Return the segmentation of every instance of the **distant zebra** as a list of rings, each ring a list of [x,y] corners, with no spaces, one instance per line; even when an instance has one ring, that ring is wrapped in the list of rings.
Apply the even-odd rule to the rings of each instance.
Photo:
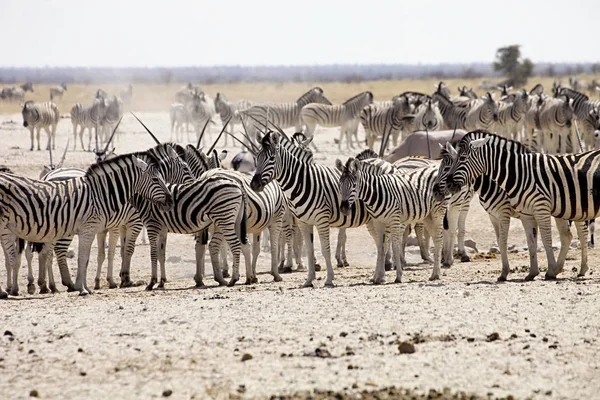
[[[110,134],[116,127],[123,116],[123,103],[120,98],[116,96],[112,96],[108,101],[104,114],[102,118],[102,122],[103,134],[101,143],[105,143],[108,141]],[[120,137],[119,136],[117,131],[116,138]]]
[[[183,141],[183,128],[185,125],[185,130],[188,135],[188,141],[189,139],[189,128],[190,118],[191,118],[189,109],[185,105],[181,103],[174,103],[170,105],[169,113],[171,126],[171,137],[170,141],[174,141],[173,138],[173,133],[175,133],[175,142],[179,142]],[[179,134],[181,133],[181,139]]]
[[[259,130],[264,130],[268,121],[282,129],[294,127],[296,132],[302,132],[302,122],[300,117],[300,113],[303,107],[311,103],[318,103],[330,105],[332,104],[325,96],[321,87],[314,87],[298,98],[295,102],[287,103],[263,104],[256,104],[240,113],[245,125],[248,130],[247,134],[252,140],[256,140],[256,135]],[[312,146],[316,149],[314,142]]]
[[[348,149],[353,148],[352,139],[353,134],[359,147],[357,133],[360,113],[363,108],[373,102],[373,94],[369,91],[365,91],[345,101],[344,103],[336,105],[330,105],[318,103],[313,103],[305,105],[301,110],[300,115],[302,121],[306,126],[305,137],[313,137],[317,125],[324,127],[340,127],[340,136],[338,145],[341,150],[342,140],[345,136]]]
[[[336,166],[341,172],[339,183],[341,190],[341,212],[347,213],[356,200],[362,200],[374,221],[377,234],[377,261],[373,282],[377,284],[385,283],[384,259],[386,250],[384,240],[386,231],[390,232],[395,263],[397,267],[396,282],[401,282],[402,272],[406,265],[404,254],[400,251],[402,244],[402,238],[406,224],[422,222],[433,239],[435,248],[434,253],[434,266],[430,280],[440,279],[440,263],[442,247],[442,224],[447,204],[446,200],[436,201],[433,195],[433,187],[438,170],[436,165],[401,174],[389,174],[379,167],[350,157],[344,166],[341,161],[336,160]]]
[[[90,250],[95,234],[103,228],[103,224],[113,213],[118,213],[132,195],[137,193],[163,205],[166,209],[170,206],[171,198],[155,163],[149,165],[133,155],[125,155],[91,166],[87,171],[85,177],[58,182],[45,182],[8,174],[0,174],[0,207],[3,211],[0,223],[0,239],[9,256],[13,279],[11,290],[12,295],[18,295],[18,272],[19,266],[16,262],[15,236],[33,242],[51,243],[59,239],[79,235],[78,270],[75,288],[82,294],[88,294],[86,275]],[[109,192],[120,196],[105,197]],[[38,217],[45,214],[45,218]]]
[[[522,140],[521,133],[524,127],[526,113],[529,109],[529,96],[526,90],[524,90],[510,96],[512,96],[509,102],[501,101],[498,111],[498,119],[495,123],[493,129],[507,138],[510,138],[514,140]]]
[[[189,112],[189,120],[195,130],[196,134],[196,138],[199,139],[204,126],[207,122],[212,123],[212,119],[213,115],[211,111],[210,105],[208,104],[203,92],[194,94],[192,101],[187,107]],[[203,144],[206,137],[206,134],[202,139]]]
[[[600,186],[600,150],[570,155],[550,155],[526,152],[521,144],[484,131],[474,131],[464,136],[459,143],[457,151],[453,156],[452,165],[446,177],[446,185],[451,192],[459,190],[463,185],[471,184],[478,176],[484,174],[494,181],[506,192],[514,206],[525,214],[533,216],[538,225],[548,260],[548,269],[545,279],[555,279],[565,266],[557,263],[552,247],[551,217],[559,218],[562,223],[558,228],[561,233],[561,242],[568,243],[563,237],[568,233],[568,220],[580,222],[578,230],[582,229],[581,238],[582,261],[579,276],[584,276],[587,270],[587,228],[584,222],[600,216],[600,208],[594,188]],[[533,271],[527,278],[532,280],[538,271]]]
[[[490,127],[498,118],[498,106],[489,92],[481,99],[471,100],[463,106],[459,107],[455,105],[442,93],[439,90],[431,96],[434,101],[438,101],[440,111],[443,117],[445,129],[463,129],[467,130],[478,129],[484,129]]]
[[[23,122],[23,126],[29,129],[31,138],[31,144],[30,151],[34,150],[34,129],[37,133],[37,150],[40,150],[40,133],[41,129],[45,130],[48,136],[48,140],[46,149],[55,148],[56,129],[60,118],[60,114],[56,105],[52,102],[36,103],[30,100],[24,103],[22,110]]]
[[[161,278],[159,287],[163,287],[166,280],[166,272],[164,271],[165,245],[167,233],[191,234],[204,230],[214,223],[217,229],[211,244],[211,256],[215,280],[221,285],[234,285],[239,279],[240,250],[244,254],[246,265],[246,274],[247,280],[254,281],[250,260],[250,251],[246,236],[246,213],[247,201],[244,191],[235,180],[222,177],[213,177],[199,180],[183,185],[170,185],[169,190],[174,205],[171,210],[166,212],[140,196],[136,196],[132,199],[132,203],[139,213],[147,229],[151,248],[151,260],[152,274],[150,282],[146,289],[151,290],[158,281],[157,274],[157,259],[161,261]],[[223,239],[228,243],[233,255],[233,270],[232,277],[229,283],[224,281],[218,263],[220,243]],[[197,288],[203,286],[201,271],[197,270],[195,278]]]
[[[444,122],[443,118],[439,109],[438,103],[433,101],[431,98],[425,103],[420,105],[414,112],[415,117],[409,125],[407,130],[411,133],[415,131],[423,130],[432,131],[437,131],[442,129]]]
[[[573,101],[573,109],[577,119],[582,138],[586,148],[585,150],[592,150],[597,148],[597,141],[600,137],[600,120],[599,116],[600,104],[600,100],[589,100],[589,97],[579,92],[566,88],[562,88],[560,92],[561,94],[566,96]]]
[[[249,108],[254,104],[247,100],[240,100],[232,102],[228,101],[222,93],[217,93],[214,102],[216,113],[219,114],[222,124],[229,120],[229,123],[226,130],[229,134],[233,135],[234,133],[235,125],[241,124],[241,119],[239,112]],[[228,146],[228,135],[224,135],[224,146]]]
[[[58,86],[52,87],[50,90],[50,101],[54,101],[55,98],[61,100],[61,102],[65,91],[67,91],[67,87],[66,83],[63,83]]]
[[[572,120],[574,116],[572,102],[565,95],[560,98],[541,98],[537,103],[532,105],[526,114],[525,121],[525,127],[528,137],[528,143],[532,143],[532,136],[535,130],[541,131],[538,135],[538,140],[540,148],[544,151],[554,154],[578,151],[578,149],[568,148],[567,143],[569,140],[573,145],[578,141],[572,137],[575,133],[571,130],[572,124]]]
[[[381,137],[384,141],[386,137],[392,136],[394,146],[396,146],[399,133],[402,130],[406,123],[412,121],[414,115],[410,114],[411,110],[407,97],[403,96],[392,107],[380,108],[373,104],[364,107],[360,114],[360,119],[365,131],[366,140],[366,144],[369,148],[373,149],[376,138]],[[390,142],[388,139],[388,146]]]
[[[132,100],[133,94],[133,88],[132,84],[129,84],[126,90],[122,90],[119,97],[120,97],[124,105],[130,105]]]
[[[80,128],[79,133],[79,137],[82,150],[86,150],[83,140],[83,135],[85,130],[88,129],[88,146],[87,150],[91,152],[92,130],[94,128],[96,137],[101,140],[103,136],[102,130],[103,126],[103,119],[107,108],[105,100],[101,98],[96,98],[92,106],[85,106],[77,102],[70,110],[71,122],[73,126],[74,145],[73,149],[76,150],[78,128]]]

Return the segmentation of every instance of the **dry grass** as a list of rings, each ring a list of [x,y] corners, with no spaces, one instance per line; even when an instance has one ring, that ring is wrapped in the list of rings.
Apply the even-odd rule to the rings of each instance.
[[[323,88],[327,97],[334,103],[340,103],[358,93],[367,90],[373,92],[376,100],[389,100],[395,95],[408,90],[431,93],[439,79],[427,79],[421,80],[407,79],[388,81],[368,81],[353,83],[331,82],[275,83],[245,83],[201,85],[202,89],[208,94],[214,97],[217,92],[224,93],[229,100],[246,99],[258,102],[282,102],[293,101],[309,88],[313,86],[319,86]],[[172,84],[135,84],[133,98],[130,109],[134,111],[167,111],[169,106],[174,100],[174,93],[184,86],[180,83]],[[77,102],[90,103],[97,89],[102,88],[110,94],[117,94],[126,89],[127,85],[107,84],[109,85],[69,85],[62,100],[57,102],[62,114],[68,114],[72,105]],[[35,93],[26,93],[26,100],[43,101],[49,101],[49,88],[55,85],[34,85]],[[463,80],[459,79],[444,80],[454,93],[458,86],[466,85],[475,89],[482,79]],[[20,112],[20,104],[1,102],[0,107],[0,114],[11,114]],[[529,89],[536,83],[542,83],[547,91],[551,88],[554,78],[536,77],[530,80]],[[581,76],[583,80],[590,81],[595,77],[589,76]],[[563,83],[568,79],[562,78]]]

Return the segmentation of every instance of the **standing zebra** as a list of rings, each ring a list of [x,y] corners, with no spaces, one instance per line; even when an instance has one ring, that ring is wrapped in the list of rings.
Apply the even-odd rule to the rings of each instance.
[[[369,222],[369,216],[362,202],[357,202],[348,214],[341,214],[339,207],[340,198],[339,189],[339,172],[336,168],[323,166],[313,162],[311,153],[296,146],[286,138],[282,138],[278,132],[269,132],[261,139],[261,149],[257,157],[257,168],[251,182],[251,188],[256,191],[260,191],[273,180],[277,180],[284,191],[288,200],[288,204],[297,221],[307,246],[308,264],[308,277],[303,287],[312,287],[315,276],[315,265],[313,235],[313,226],[317,227],[321,243],[321,250],[327,265],[327,278],[324,286],[333,286],[334,273],[331,261],[330,238],[330,227],[342,228],[357,227]],[[308,146],[312,137],[303,145]]]
[[[166,237],[168,232],[183,234],[189,234],[201,231],[213,224],[217,227],[211,243],[211,257],[215,280],[221,285],[233,286],[239,279],[240,249],[245,258],[247,282],[253,282],[256,278],[253,274],[250,261],[250,252],[246,237],[246,213],[247,201],[244,191],[234,179],[221,177],[199,179],[191,183],[182,185],[171,185],[169,189],[174,205],[171,210],[166,212],[156,205],[139,196],[134,196],[131,203],[138,210],[147,230],[151,248],[151,258],[152,276],[146,290],[152,290],[157,281],[157,260],[160,259],[161,267],[161,278],[159,287],[163,287],[166,280],[164,266]],[[227,284],[222,276],[218,261],[220,244],[223,239],[229,244],[233,257],[233,271],[231,281]],[[203,287],[202,272],[197,269],[195,279],[197,287]]]
[[[252,102],[245,100],[240,100],[233,102],[228,101],[222,93],[217,93],[214,103],[216,112],[220,115],[222,123],[229,120],[227,131],[230,135],[225,135],[224,146],[228,146],[228,136],[234,134],[235,125],[241,124],[241,119],[239,113],[240,111],[244,111],[252,106]]]
[[[413,119],[414,115],[410,114],[411,110],[407,96],[402,96],[393,106],[385,108],[381,108],[373,104],[368,105],[361,110],[360,115],[360,119],[365,131],[366,140],[366,144],[369,148],[373,149],[374,144],[377,137],[381,137],[383,141],[392,134],[394,147],[396,146],[400,130],[402,130],[406,123]]]
[[[132,84],[129,84],[126,90],[122,90],[119,97],[122,99],[123,104],[127,105],[128,107],[131,103],[133,94],[133,88]]]
[[[265,104],[256,104],[240,113],[245,125],[248,129],[247,135],[253,140],[257,140],[256,135],[259,129],[262,129],[268,125],[267,120],[282,129],[294,127],[296,132],[302,132],[302,122],[300,117],[300,113],[303,107],[311,103],[317,103],[331,105],[331,102],[324,96],[323,91],[320,87],[314,87],[298,98],[295,102],[287,103]],[[314,142],[312,146],[316,149]]]
[[[408,126],[407,131],[412,132],[421,130],[432,131],[436,131],[441,130],[444,122],[439,108],[438,103],[429,98],[426,103],[421,104],[414,112],[415,116],[411,123]]]
[[[102,98],[96,98],[92,106],[84,106],[77,102],[71,109],[70,114],[73,127],[74,143],[74,150],[76,149],[77,139],[77,133],[78,127],[80,127],[79,136],[82,150],[86,150],[83,140],[83,135],[85,130],[88,129],[88,146],[87,150],[91,152],[92,129],[94,129],[96,137],[103,137],[102,131],[98,130],[102,128],[104,116],[107,108],[105,100]]]
[[[440,111],[443,117],[445,129],[463,129],[467,130],[478,129],[484,129],[489,128],[492,124],[498,120],[498,106],[493,97],[489,92],[481,99],[472,100],[460,107],[456,106],[439,90],[432,95],[433,101],[438,101]]]
[[[313,137],[317,125],[324,127],[340,127],[340,138],[338,144],[341,151],[342,138],[346,137],[347,149],[354,148],[352,141],[353,134],[359,146],[357,134],[360,113],[363,108],[373,102],[373,94],[369,91],[365,91],[347,100],[343,103],[338,105],[330,105],[319,103],[313,103],[305,105],[301,110],[300,115],[302,121],[306,126],[305,137]]]
[[[600,215],[600,205],[596,188],[600,187],[600,150],[571,155],[551,155],[524,152],[521,144],[484,131],[474,131],[464,136],[458,144],[457,154],[453,155],[452,165],[446,177],[446,185],[451,192],[459,190],[464,185],[472,183],[479,175],[486,174],[506,192],[514,206],[526,214],[533,216],[538,225],[548,260],[548,269],[545,279],[555,279],[564,266],[557,263],[552,247],[551,217],[583,223]],[[582,243],[582,262],[579,276],[583,276],[587,270],[587,229]],[[533,279],[535,274],[530,273],[529,279]],[[579,225],[585,229],[585,224]]]
[[[0,208],[2,212],[0,223],[1,230],[0,238],[9,255],[13,278],[11,289],[12,295],[18,295],[18,272],[19,266],[16,262],[15,236],[33,242],[51,243],[59,239],[79,235],[78,270],[75,288],[83,295],[90,293],[86,281],[86,275],[91,245],[96,233],[102,230],[106,220],[119,211],[132,196],[137,193],[169,209],[171,205],[171,197],[155,163],[148,164],[134,156],[127,154],[89,167],[85,177],[59,182],[45,182],[8,174],[0,174]],[[47,218],[39,218],[43,214]]]
[[[596,148],[597,139],[600,138],[600,120],[599,116],[600,104],[600,100],[589,100],[588,96],[574,90],[566,88],[561,88],[560,94],[564,95],[573,101],[573,109],[578,122],[578,126],[581,131],[581,135],[587,150],[591,150]]]
[[[385,237],[386,231],[390,232],[395,264],[397,268],[396,283],[400,283],[403,269],[406,265],[402,249],[402,238],[406,224],[422,222],[433,239],[435,248],[434,253],[434,266],[430,280],[440,279],[440,264],[442,245],[442,223],[446,209],[446,201],[437,201],[433,195],[433,187],[438,171],[437,165],[417,169],[411,172],[390,174],[376,165],[349,158],[345,165],[340,161],[336,160],[336,166],[341,172],[339,183],[341,190],[341,213],[348,213],[356,200],[362,200],[373,220],[377,234],[376,244],[378,253],[376,268],[372,283],[381,284],[385,282]]]
[[[190,110],[184,104],[180,103],[174,103],[170,105],[169,111],[171,126],[171,137],[170,141],[174,142],[173,137],[173,133],[175,133],[175,142],[181,142],[183,139],[183,128],[185,124],[185,130],[188,135],[188,141],[189,139],[189,132],[190,114]],[[181,140],[179,135],[181,132]]]
[[[513,95],[509,101],[501,101],[498,111],[498,119],[494,125],[494,130],[501,132],[503,136],[516,140],[520,140],[521,133],[523,129],[525,120],[525,116],[529,108],[529,96],[526,90],[524,90]]]
[[[32,101],[28,101],[24,103],[22,110],[23,122],[23,126],[29,129],[31,138],[31,144],[30,151],[34,150],[34,130],[37,130],[37,150],[40,150],[40,132],[42,128],[47,132],[48,140],[46,149],[55,148],[55,142],[56,130],[60,117],[59,111],[56,105],[52,102],[36,103]]]
[[[106,143],[109,138],[109,134],[116,128],[119,122],[123,116],[123,103],[121,99],[116,96],[112,96],[108,101],[104,114],[102,118],[102,124],[103,132],[102,143]]]
[[[50,90],[50,101],[54,101],[55,98],[59,98],[61,101],[65,91],[67,91],[67,87],[66,83],[63,83],[58,86],[52,87]]]
[[[571,131],[573,112],[572,102],[566,95],[561,98],[544,98],[540,97],[537,103],[532,106],[526,115],[525,122],[525,126],[528,136],[528,142],[532,143],[532,136],[536,129],[541,132],[538,136],[539,146],[545,151],[553,154],[558,153],[565,153],[574,149],[567,149],[567,141],[570,140],[572,144],[577,143],[577,139],[573,139],[574,132]]]

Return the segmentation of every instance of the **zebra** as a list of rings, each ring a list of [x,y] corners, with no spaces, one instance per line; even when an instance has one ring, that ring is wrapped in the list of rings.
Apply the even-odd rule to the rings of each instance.
[[[352,97],[341,104],[335,105],[330,105],[319,103],[313,103],[305,105],[300,112],[301,121],[306,125],[305,137],[313,137],[317,125],[324,127],[340,127],[340,136],[338,144],[340,149],[343,137],[346,137],[347,149],[354,148],[352,141],[352,135],[354,135],[358,146],[358,139],[357,134],[360,112],[366,106],[373,103],[373,95],[371,91],[366,91]]]
[[[222,124],[229,120],[228,133],[233,136],[234,132],[234,128],[236,124],[241,124],[241,120],[239,112],[248,109],[254,104],[247,100],[240,100],[233,102],[228,101],[222,93],[217,93],[214,102],[216,114],[219,114]],[[225,134],[224,145],[227,146],[228,140],[228,135]]]
[[[572,101],[566,96],[561,96],[562,98],[548,98],[539,97],[537,103],[531,106],[525,117],[525,127],[528,137],[528,143],[532,143],[532,135],[536,129],[542,132],[538,135],[539,145],[545,152],[554,153],[563,153],[567,152],[567,140],[571,140],[571,143],[578,143],[572,137],[569,139],[569,134],[574,134],[571,130],[573,115],[573,110]],[[573,151],[572,147],[569,151]]]
[[[112,96],[107,102],[106,109],[103,115],[102,120],[103,135],[101,143],[106,143],[109,137],[108,134],[115,129],[119,122],[123,116],[123,103],[120,98],[116,96]]]
[[[459,96],[463,97],[467,97],[471,99],[476,99],[480,97],[471,89],[473,88],[468,88],[465,86],[461,87],[458,88],[459,94]]]
[[[360,117],[361,122],[365,131],[366,141],[366,145],[373,150],[374,143],[377,137],[382,137],[382,141],[389,141],[387,138],[392,135],[394,147],[397,145],[398,135],[406,123],[411,121],[415,115],[410,114],[411,110],[408,98],[403,95],[392,107],[380,108],[373,104],[368,105],[361,110]]]
[[[344,228],[357,227],[369,222],[370,218],[363,204],[359,202],[354,206],[348,215],[342,214],[339,208],[339,172],[336,168],[320,165],[313,162],[312,153],[304,149],[309,145],[312,138],[308,138],[303,144],[303,148],[297,146],[278,132],[269,131],[261,140],[261,149],[257,156],[257,167],[250,186],[252,190],[260,191],[273,180],[279,182],[288,200],[288,204],[297,221],[307,246],[308,264],[308,277],[302,287],[312,287],[315,276],[315,266],[313,236],[313,226],[317,227],[321,243],[321,250],[327,265],[327,278],[324,285],[332,288],[334,275],[331,260],[330,239],[330,227]]]
[[[182,130],[184,125],[189,138],[190,111],[184,104],[180,103],[174,103],[170,105],[169,111],[171,126],[171,137],[170,141],[173,141],[173,133],[175,133],[175,141],[179,142],[183,140],[183,134]],[[180,132],[182,135],[181,140],[179,134]]]
[[[95,234],[103,229],[104,222],[120,210],[135,192],[159,204],[166,210],[170,209],[172,202],[171,196],[157,168],[157,162],[147,163],[130,153],[89,167],[84,177],[60,182],[45,182],[8,174],[0,174],[0,208],[2,212],[0,224],[0,239],[3,245],[8,251],[13,278],[11,290],[11,294],[18,295],[18,272],[19,266],[16,262],[15,237],[34,242],[51,243],[59,239],[71,237],[76,233],[79,237],[78,270],[75,288],[83,295],[92,292],[87,288],[86,275],[91,245]]]
[[[511,203],[510,199],[503,189],[487,175],[481,175],[473,182],[473,190],[478,193],[480,203],[488,215],[494,229],[501,257],[502,269],[498,281],[506,281],[510,270],[507,241],[511,218],[518,218],[522,223],[526,236],[530,260],[530,273],[526,280],[530,280],[539,273],[537,257],[537,223],[532,216],[520,213]],[[434,187],[435,196],[445,193],[445,178],[452,165],[452,154],[449,141],[445,147],[441,145],[441,161],[438,182]],[[561,235],[561,245],[558,264],[564,263],[569,246],[568,235]],[[555,218],[558,229],[564,229],[562,222]],[[582,227],[578,225],[578,232],[581,236],[583,232]],[[521,151],[528,151],[524,147]],[[584,238],[580,236],[580,240]]]
[[[177,103],[181,103],[186,105],[190,103],[191,102],[194,95],[197,91],[194,89],[191,83],[187,83],[189,84],[184,88],[183,88],[176,92],[175,96],[175,100]]]
[[[494,125],[494,129],[500,132],[508,138],[512,138],[514,140],[518,140],[523,129],[526,114],[530,107],[529,100],[529,95],[526,90],[522,90],[522,91],[510,96],[512,96],[510,101],[501,101],[498,111],[498,119]]]
[[[498,119],[498,105],[494,100],[493,95],[489,92],[481,99],[471,100],[465,106],[459,107],[455,106],[443,93],[438,90],[432,95],[432,99],[438,102],[440,111],[443,117],[445,129],[462,129],[469,130],[481,128],[484,129],[493,125]]]
[[[250,187],[251,177],[240,172],[224,170],[220,168],[211,168],[206,156],[192,145],[187,145],[186,150],[186,160],[192,171],[193,175],[199,179],[215,177],[225,177],[237,181],[246,193],[248,200],[248,212],[246,229],[248,233],[253,235],[252,261],[252,269],[255,276],[257,259],[260,252],[260,235],[263,230],[268,229],[270,237],[271,265],[271,272],[276,282],[282,280],[278,273],[279,255],[278,247],[280,235],[282,231],[285,215],[287,211],[287,201],[281,188],[276,182],[272,182],[265,186],[264,190],[259,193],[254,192]],[[203,247],[197,260],[203,261],[204,257]]]
[[[41,129],[45,130],[48,136],[47,149],[55,148],[56,129],[60,118],[60,114],[56,104],[51,102],[37,103],[30,100],[24,103],[22,110],[23,122],[23,126],[29,129],[31,138],[31,144],[30,151],[34,150],[34,130],[37,130],[37,149],[40,150],[40,133]]]
[[[303,107],[311,103],[317,103],[329,105],[333,104],[325,97],[322,87],[313,87],[298,98],[295,102],[287,103],[263,104],[256,104],[240,113],[243,123],[248,128],[247,134],[253,141],[257,140],[257,134],[258,130],[268,125],[267,120],[282,129],[294,127],[296,132],[302,132],[302,122],[300,117],[300,113]],[[316,151],[316,146],[311,142]]]
[[[79,137],[82,150],[85,150],[83,139],[84,130],[88,129],[88,151],[91,151],[92,129],[94,129],[96,138],[102,137],[102,132],[98,130],[103,127],[103,121],[107,108],[106,101],[102,98],[96,98],[91,106],[85,106],[77,102],[71,109],[70,114],[73,127],[74,145],[74,150],[76,149],[78,128],[80,128],[79,133]]]
[[[599,165],[600,161],[600,150],[576,154],[562,155],[551,155],[527,152],[521,144],[484,131],[475,131],[469,133],[462,138],[457,147],[456,153],[452,155],[452,164],[445,178],[445,184],[450,192],[456,192],[462,186],[473,182],[478,176],[485,174],[505,191],[514,206],[524,214],[531,215],[537,222],[548,260],[548,269],[544,278],[555,279],[565,266],[557,262],[552,249],[551,217],[559,218],[556,222],[560,221],[561,243],[568,230],[568,220],[580,222],[582,259],[579,276],[584,276],[587,270],[587,228],[584,222],[600,215],[600,206],[597,200],[596,188],[600,185]],[[536,276],[538,271],[531,272],[527,279],[531,280]]]
[[[185,185],[170,185],[169,190],[174,205],[170,211],[166,212],[156,205],[137,195],[132,198],[131,203],[138,211],[147,229],[151,248],[151,258],[152,276],[146,290],[152,290],[157,281],[157,258],[161,263],[161,278],[159,287],[163,287],[166,280],[166,274],[164,269],[165,247],[167,232],[189,234],[201,231],[213,224],[217,227],[211,243],[211,255],[215,280],[221,285],[233,286],[239,279],[240,250],[245,258],[247,283],[255,281],[250,261],[250,252],[246,237],[246,212],[247,202],[244,191],[237,181],[229,178],[215,176],[210,178],[199,179]],[[229,244],[233,257],[233,271],[231,280],[227,283],[223,278],[218,263],[220,244],[224,240]],[[195,279],[197,288],[204,286],[201,272],[197,269]]]
[[[600,121],[599,116],[600,104],[600,100],[589,100],[589,97],[581,93],[571,89],[566,88],[562,88],[559,93],[566,96],[573,101],[573,110],[576,116],[583,141],[587,150],[591,150],[596,148],[596,142],[600,136]]]
[[[204,138],[202,127],[209,123],[214,123],[212,119],[214,112],[214,108],[211,104],[212,100],[208,99],[203,92],[197,92],[193,95],[192,102],[188,105],[189,115],[189,120],[196,132],[197,139],[199,140]]]
[[[129,84],[127,88],[127,89],[121,91],[119,96],[122,100],[123,104],[128,105],[130,105],[132,100],[133,94],[133,88],[132,84]]]
[[[407,131],[412,132],[422,130],[433,131],[437,131],[441,129],[444,123],[443,118],[439,109],[438,103],[429,98],[426,103],[421,104],[414,112],[415,117],[409,125]]]
[[[59,98],[61,101],[65,91],[67,91],[67,87],[66,83],[62,83],[58,86],[57,86],[50,88],[50,101],[54,101],[55,98]]]
[[[446,205],[445,201],[439,202],[433,198],[433,186],[438,170],[438,165],[418,169],[406,174],[388,174],[381,167],[351,158],[345,164],[336,159],[336,166],[340,171],[339,183],[341,190],[341,198],[340,209],[342,213],[348,213],[356,200],[362,200],[373,220],[377,234],[377,248],[378,254],[373,283],[382,284],[385,280],[384,260],[385,256],[385,232],[390,231],[393,251],[397,270],[395,283],[401,283],[402,272],[406,265],[403,252],[401,252],[402,238],[406,224],[422,222],[434,240],[434,265],[430,280],[440,279],[440,264],[442,245],[442,226]]]

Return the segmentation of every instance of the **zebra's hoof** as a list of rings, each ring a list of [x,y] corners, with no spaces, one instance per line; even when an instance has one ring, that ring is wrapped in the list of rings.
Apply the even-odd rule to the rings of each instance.
[[[324,287],[330,288],[334,288],[335,287],[334,283],[330,281],[326,281],[324,285]]]
[[[204,281],[197,281],[195,285],[195,288],[203,289],[206,288],[206,287],[203,282]]]
[[[471,262],[471,260],[469,256],[465,254],[464,254],[462,255],[461,256],[461,262]]]
[[[343,262],[343,266],[345,267],[349,267],[350,265],[345,259]]]
[[[343,262],[339,261],[338,260],[336,267],[339,268],[343,268],[344,266]]]
[[[385,279],[384,278],[381,278],[377,279],[373,279],[373,284],[376,285],[381,285],[385,283]]]
[[[53,285],[52,285],[50,285],[50,290],[52,294],[56,294],[61,292],[57,289],[57,287]]]
[[[147,285],[145,289],[147,291],[152,291],[153,289],[154,284],[152,283],[151,283]]]
[[[39,293],[41,294],[45,294],[49,293],[49,290],[47,286],[44,285],[40,287],[40,289]]]
[[[300,287],[305,288],[312,288],[314,287],[312,281],[307,281]]]
[[[236,283],[239,280],[237,279],[231,279],[229,283],[226,285],[229,287],[233,287]]]
[[[525,278],[525,281],[533,281],[536,275],[529,274],[529,276],[528,274]],[[548,279],[547,276],[546,279]]]
[[[277,273],[277,275],[274,275],[274,282],[281,282],[282,280],[281,275],[280,277]]]
[[[95,290],[99,290],[101,288],[100,283],[100,281],[99,280],[95,280],[94,290],[95,288]]]
[[[429,279],[429,281],[441,280],[439,279],[441,278],[437,275],[433,275],[435,276],[431,276]]]
[[[76,291],[75,287],[71,284],[72,285],[66,285],[67,287],[67,292],[74,292]]]
[[[401,279],[400,278],[396,278],[394,282],[395,283],[402,283]]]
[[[4,291],[0,290],[0,299],[4,299],[8,298],[8,293]]]
[[[500,282],[505,282],[507,279],[507,277],[501,275],[501,276],[498,277],[497,281]]]
[[[557,278],[556,276],[551,274],[547,272],[545,275],[545,280],[556,280]],[[533,278],[532,279],[533,281]]]
[[[31,295],[35,294],[35,284],[33,283],[29,283],[27,286],[27,291],[29,295]]]
[[[91,294],[88,290],[84,289],[82,289],[79,294],[79,296],[86,296],[90,294]]]
[[[125,281],[122,281],[120,285],[121,288],[125,288],[132,287],[133,285],[133,281],[129,280]]]
[[[253,280],[254,279],[248,278],[247,278],[245,282],[245,285],[250,285],[254,283]]]
[[[9,292],[11,296],[17,296],[19,295],[19,291],[18,288],[11,288]]]
[[[293,273],[291,272],[293,271],[291,266],[286,266],[282,268],[279,272],[285,274]]]
[[[157,289],[165,289],[165,286],[163,281],[162,281],[157,285]]]
[[[385,271],[389,271],[393,270],[393,264],[391,263],[386,263],[384,267]]]
[[[594,243],[590,242],[588,242],[588,249],[593,249],[594,247]]]
[[[223,278],[229,278],[230,276],[229,272],[227,271],[229,270],[223,270],[222,272]]]
[[[321,271],[321,266],[319,264],[315,264],[315,271],[317,272]]]
[[[442,268],[448,269],[451,268],[451,264],[449,263],[443,263]]]

